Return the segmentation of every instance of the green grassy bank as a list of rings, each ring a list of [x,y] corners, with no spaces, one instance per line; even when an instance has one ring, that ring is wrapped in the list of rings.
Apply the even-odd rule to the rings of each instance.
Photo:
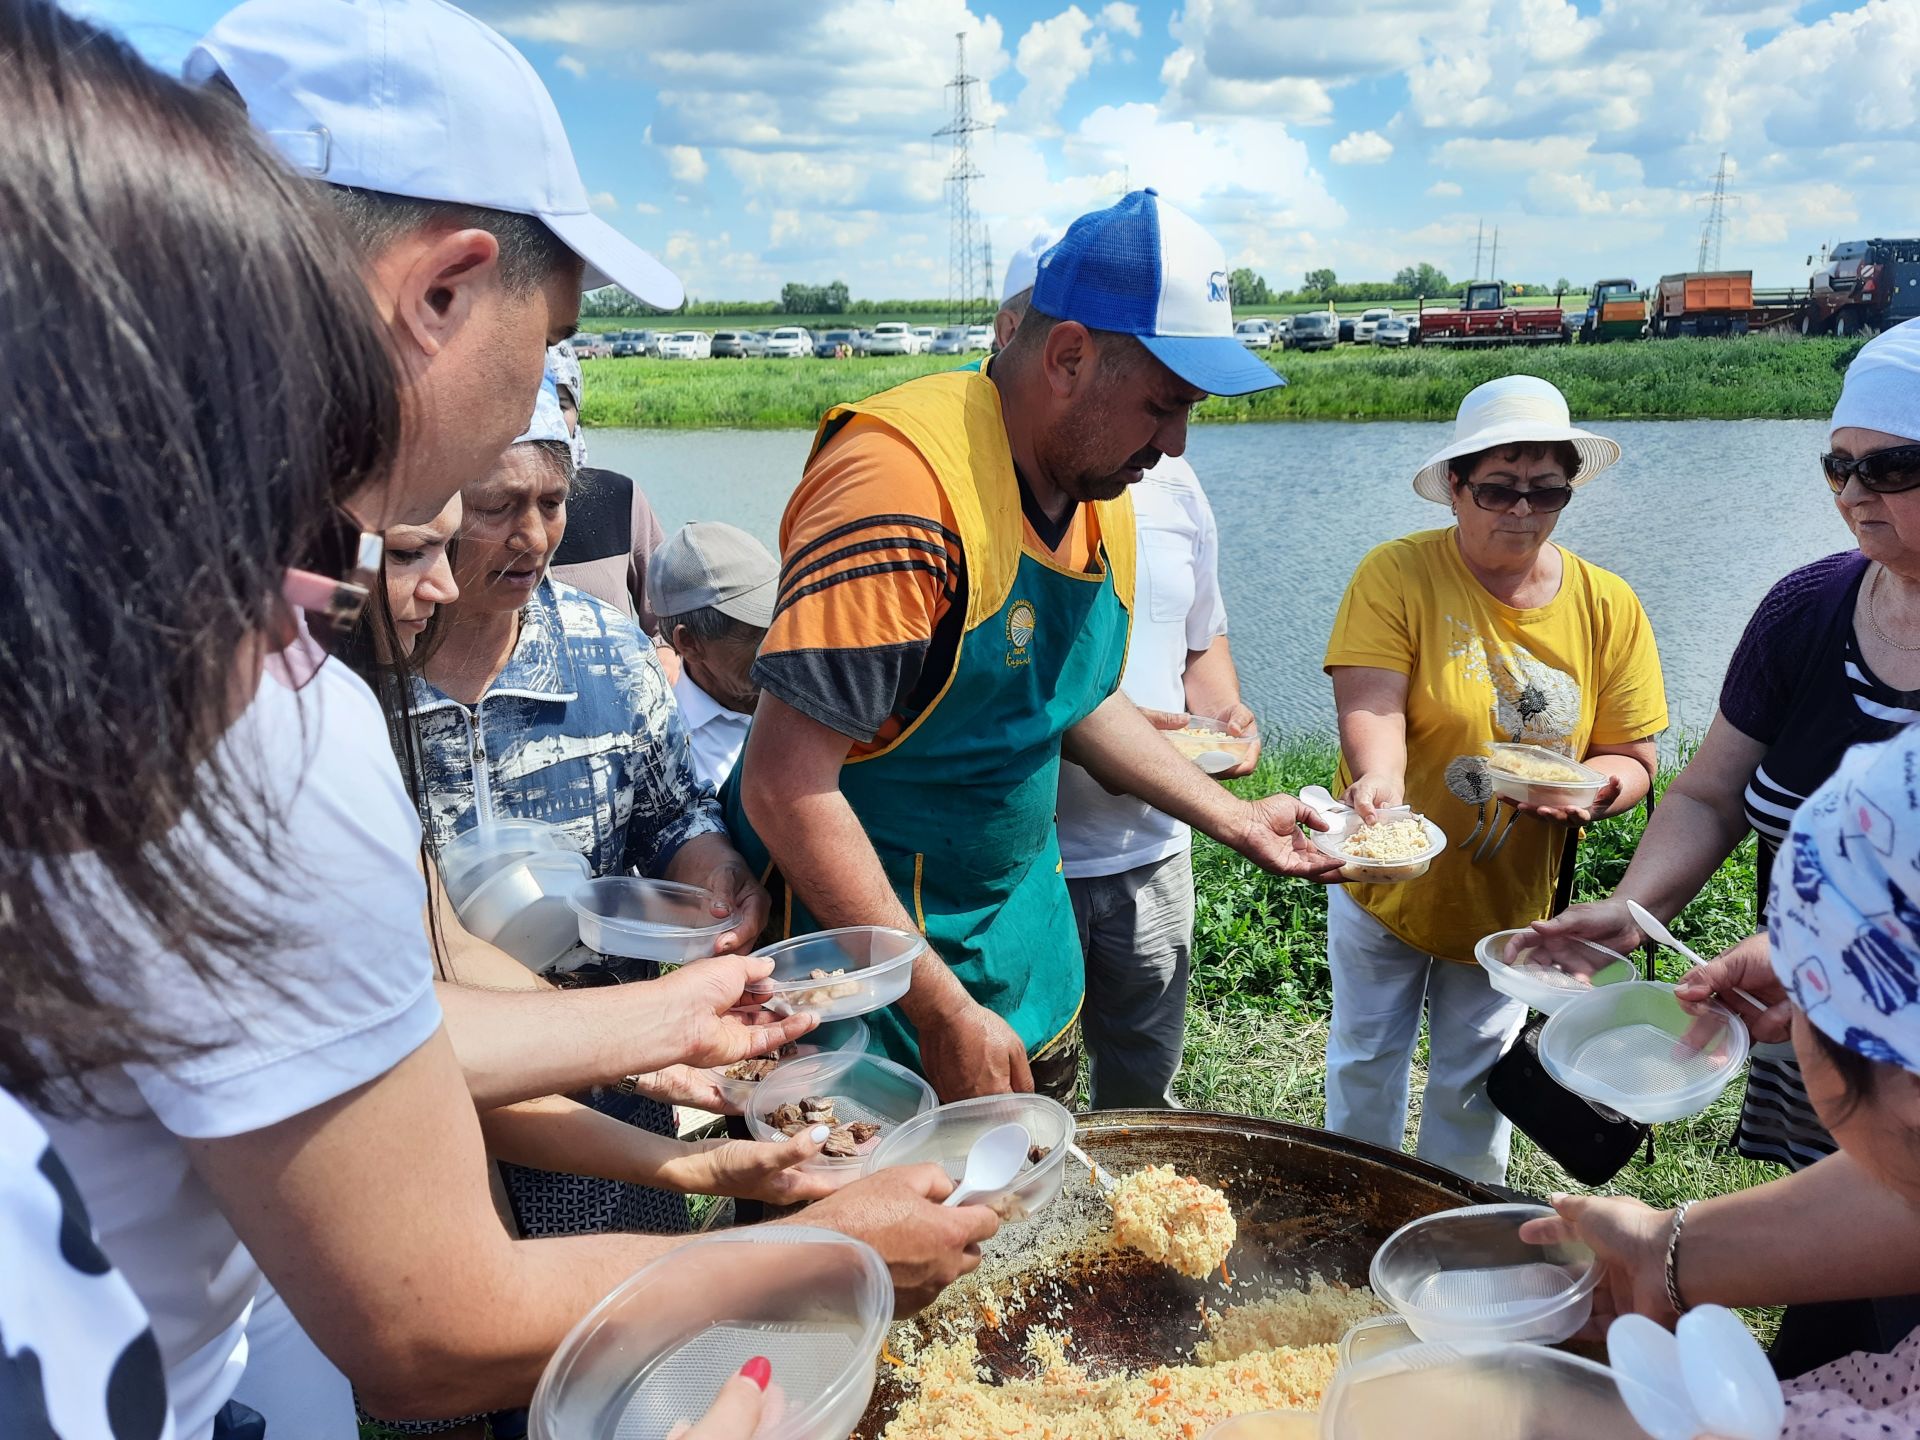
[[[1326,898],[1319,886],[1273,877],[1208,839],[1195,839],[1196,937],[1185,1068],[1177,1089],[1188,1106],[1267,1116],[1317,1127],[1324,1118],[1324,1046],[1332,992],[1325,954]],[[1737,1083],[1703,1115],[1656,1128],[1654,1160],[1637,1157],[1605,1189],[1665,1206],[1684,1198],[1723,1193],[1774,1178],[1778,1170],[1738,1158],[1729,1147],[1743,1087]],[[1751,932],[1755,857],[1751,838],[1740,847],[1672,927],[1680,937],[1709,955]],[[1580,853],[1575,899],[1608,895],[1623,873],[1645,824],[1645,809],[1591,827]],[[1330,740],[1309,736],[1271,744],[1259,773],[1234,787],[1250,795],[1332,781],[1336,754]],[[1516,1135],[1510,1186],[1535,1194],[1584,1189],[1522,1136]],[[1677,980],[1685,965],[1662,953],[1659,978]],[[1672,773],[1664,771],[1657,789],[1663,790]]]
[[[1513,347],[1473,350],[1420,347],[1393,351],[1347,345],[1328,352],[1274,354],[1272,363],[1290,380],[1288,387],[1244,399],[1211,399],[1193,412],[1200,421],[1405,419],[1450,420],[1463,394],[1486,380],[1518,372],[1544,377],[1562,389],[1577,420],[1636,418],[1823,418],[1832,412],[1844,366],[1860,343],[1852,340],[1751,337],[1737,340],[1662,340],[1594,346]],[[827,408],[957,364],[952,357],[917,356],[835,360],[664,361],[638,358],[586,360],[584,418],[588,425],[649,428],[811,428]]]

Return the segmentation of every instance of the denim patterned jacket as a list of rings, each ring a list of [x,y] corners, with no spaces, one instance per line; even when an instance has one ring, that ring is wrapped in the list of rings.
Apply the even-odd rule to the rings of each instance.
[[[429,799],[428,836],[435,851],[475,823],[474,766],[485,759],[498,816],[541,820],[563,827],[598,877],[630,872],[658,878],[687,840],[725,829],[713,790],[696,776],[687,729],[653,648],[631,619],[613,607],[549,577],[542,580],[523,609],[520,636],[509,661],[476,706],[468,707],[416,677],[414,701]]]

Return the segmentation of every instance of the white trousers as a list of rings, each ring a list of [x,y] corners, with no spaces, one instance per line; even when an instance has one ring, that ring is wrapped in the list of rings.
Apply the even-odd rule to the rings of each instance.
[[[1329,890],[1328,953],[1333,985],[1333,1013],[1327,1049],[1326,1128],[1393,1150],[1401,1150],[1408,1116],[1411,1061],[1425,1010],[1429,1029],[1429,1060],[1416,1153],[1420,1158],[1481,1182],[1502,1183],[1508,1164],[1512,1127],[1486,1097],[1485,1077],[1524,1024],[1527,1007],[1494,991],[1480,968],[1433,957],[1403,943],[1338,887]]]

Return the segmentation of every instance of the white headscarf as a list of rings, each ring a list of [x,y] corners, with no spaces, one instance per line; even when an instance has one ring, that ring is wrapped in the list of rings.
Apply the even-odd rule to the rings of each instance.
[[[1920,442],[1920,318],[1901,323],[1877,335],[1859,350],[1845,372],[1842,393],[1831,418],[1831,430],[1853,427],[1875,430]]]
[[[579,361],[572,351],[570,344],[564,342],[547,350],[547,372],[552,378],[558,391],[568,392],[572,400],[576,416],[574,429],[568,437],[576,470],[586,465],[587,451],[583,425],[579,422],[579,412],[583,396],[583,375]]]

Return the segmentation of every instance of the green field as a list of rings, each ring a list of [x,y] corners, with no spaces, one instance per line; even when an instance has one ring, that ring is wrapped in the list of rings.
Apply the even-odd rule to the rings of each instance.
[[[1326,893],[1308,882],[1272,877],[1214,842],[1195,837],[1196,933],[1185,1069],[1176,1090],[1191,1107],[1260,1115],[1317,1126],[1324,1118],[1324,1046],[1332,991],[1325,955]],[[1738,1083],[1698,1118],[1657,1127],[1653,1162],[1637,1157],[1604,1190],[1638,1196],[1656,1205],[1743,1188],[1777,1176],[1777,1169],[1738,1158],[1729,1147],[1742,1088]],[[1709,955],[1753,931],[1754,849],[1749,837],[1672,927],[1679,936]],[[1308,736],[1270,746],[1258,774],[1233,786],[1249,796],[1332,781],[1336,751],[1331,740]],[[1643,809],[1592,827],[1581,851],[1575,899],[1592,899],[1611,893],[1645,824]],[[1586,1189],[1518,1134],[1508,1184],[1534,1195]],[[1658,977],[1676,981],[1685,966],[1663,952]]]
[[[1331,351],[1274,353],[1271,361],[1291,382],[1286,388],[1245,399],[1210,399],[1193,412],[1198,421],[1405,419],[1450,419],[1466,391],[1487,380],[1516,372],[1543,376],[1564,390],[1577,421],[1634,418],[1823,418],[1832,412],[1844,367],[1859,341],[1758,336],[1734,340],[1661,340],[1590,346],[1509,347],[1467,350],[1419,347],[1399,351],[1347,345]],[[954,357],[917,356],[846,359],[664,361],[638,358],[586,361],[583,418],[588,425],[651,428],[811,428],[830,405],[877,392],[917,376],[955,367]]]

